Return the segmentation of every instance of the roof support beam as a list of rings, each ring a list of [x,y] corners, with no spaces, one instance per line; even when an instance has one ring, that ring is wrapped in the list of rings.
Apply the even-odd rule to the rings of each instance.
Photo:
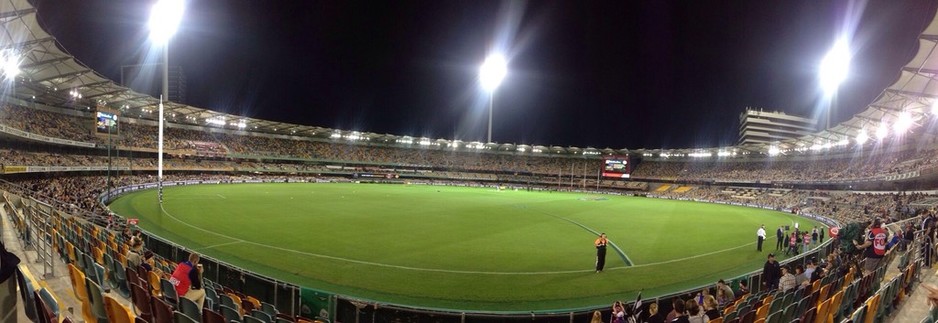
[[[62,56],[64,57],[59,57],[36,62],[20,66],[21,69],[31,68],[47,64],[51,64],[68,60],[72,58],[73,57],[67,56]]]
[[[34,39],[28,41],[8,44],[0,46],[0,49],[4,49],[30,46],[56,40],[52,37],[46,37],[44,38]]]
[[[36,12],[36,8],[27,8],[29,9],[24,9],[4,12],[0,12],[0,19],[4,19],[8,18],[17,17],[29,14],[34,13]]]
[[[938,98],[938,95],[929,94],[925,94],[920,92],[915,92],[900,90],[892,89],[888,89],[888,88],[883,91],[890,92],[914,97],[933,98]]]
[[[51,76],[46,78],[37,80],[33,80],[33,82],[37,82],[39,83],[51,80],[73,76],[78,75],[85,73],[90,72],[90,70],[86,69],[82,70],[74,71],[73,72]]]
[[[121,93],[128,91],[130,91],[126,89],[116,89],[118,90],[114,90],[106,92],[89,96],[85,97],[90,99],[98,97],[103,96],[114,94]]]

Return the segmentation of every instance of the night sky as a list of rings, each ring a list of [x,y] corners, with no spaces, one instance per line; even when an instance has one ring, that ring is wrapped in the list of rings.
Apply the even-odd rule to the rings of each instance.
[[[182,26],[170,46],[170,65],[182,65],[188,77],[188,105],[257,118],[342,129],[469,141],[485,139],[488,97],[478,88],[477,69],[489,51],[501,43],[509,58],[509,74],[495,95],[494,141],[501,142],[605,148],[672,148],[709,147],[735,144],[738,114],[748,106],[805,115],[814,114],[822,99],[817,80],[818,63],[839,35],[848,32],[854,57],[850,76],[836,98],[835,123],[862,110],[898,76],[899,69],[915,54],[918,35],[935,13],[936,4],[929,0],[856,2],[838,1],[546,1],[518,2],[478,1],[327,1],[189,0]],[[140,64],[147,51],[147,21],[152,1],[87,0],[83,1],[35,0],[41,23],[76,59],[117,82],[121,65]]]

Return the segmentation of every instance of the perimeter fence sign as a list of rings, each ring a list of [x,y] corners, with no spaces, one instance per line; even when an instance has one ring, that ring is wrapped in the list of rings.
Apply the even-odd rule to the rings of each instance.
[[[335,311],[336,307],[336,295],[308,288],[302,287],[300,290],[300,309],[299,314],[304,317],[318,319],[330,322],[334,322]]]

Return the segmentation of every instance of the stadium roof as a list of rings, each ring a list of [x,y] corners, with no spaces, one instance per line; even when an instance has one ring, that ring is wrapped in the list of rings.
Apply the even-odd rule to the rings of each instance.
[[[650,154],[698,154],[725,155],[758,153],[767,154],[771,150],[807,152],[809,147],[830,148],[853,142],[859,133],[864,131],[871,135],[884,123],[893,124],[902,112],[910,113],[915,123],[926,118],[933,101],[938,100],[938,83],[935,78],[938,73],[938,19],[933,19],[920,36],[917,54],[901,70],[897,81],[883,91],[864,111],[829,129],[795,139],[771,144],[753,144],[729,147],[672,149],[604,149],[550,146],[537,146],[473,142],[465,143],[459,140],[435,139],[342,130],[248,118],[170,102],[165,105],[165,116],[169,122],[287,135],[406,144],[417,146],[459,147],[473,149],[594,155],[636,152]],[[154,120],[157,115],[158,99],[122,86],[90,69],[70,55],[37,21],[36,9],[26,0],[0,0],[0,21],[2,25],[0,36],[0,53],[19,55],[21,72],[16,78],[13,96],[22,100],[79,110],[90,110],[94,107],[106,107],[119,111],[126,116]]]

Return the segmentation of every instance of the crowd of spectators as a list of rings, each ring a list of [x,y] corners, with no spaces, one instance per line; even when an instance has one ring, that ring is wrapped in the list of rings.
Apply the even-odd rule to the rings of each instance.
[[[97,138],[92,134],[92,120],[68,115],[54,113],[46,111],[10,105],[0,107],[0,124],[15,128],[20,130],[45,136],[87,142],[97,142]]]
[[[119,187],[131,185],[157,182],[156,176],[150,175],[114,176],[110,177],[98,175],[92,176],[60,176],[45,178],[39,178],[21,179],[11,182],[13,186],[6,186],[2,188],[15,192],[23,193],[38,200],[63,210],[68,210],[73,214],[83,215],[92,220],[103,222],[110,217],[107,211],[98,200],[99,196],[104,192],[109,179],[112,187]],[[314,180],[316,176],[252,175],[189,174],[168,174],[164,176],[164,182],[177,181],[209,181],[214,180],[228,182],[233,182],[245,180],[284,180],[299,181]]]
[[[927,149],[909,150],[898,152],[885,152],[868,156],[813,160],[803,160],[729,161],[715,160],[659,161],[643,161],[633,173],[633,177],[647,179],[660,179],[694,181],[747,181],[751,182],[798,181],[818,181],[852,179],[865,179],[911,172],[926,166],[931,166],[938,162],[938,150],[931,146]]]
[[[668,191],[649,193],[653,195],[668,198],[677,198],[729,203],[739,203],[756,205],[781,210],[788,210],[795,213],[806,213],[830,218],[840,223],[865,222],[877,217],[890,222],[904,219],[914,216],[924,209],[935,207],[929,203],[919,203],[931,199],[938,203],[938,196],[921,193],[857,193],[834,191],[735,188],[723,186],[700,186],[685,192]],[[743,190],[750,194],[742,194]]]
[[[381,164],[459,171],[531,174],[540,178],[547,176],[569,176],[592,177],[602,166],[602,160],[597,157],[591,158],[550,155],[543,156],[504,151],[494,152],[485,149],[475,152],[430,146],[415,148],[368,144],[356,144],[345,141],[325,141],[308,138],[294,138],[228,133],[216,130],[172,126],[165,129],[164,148],[173,153],[204,157],[254,159],[299,159],[345,163]],[[712,160],[646,160],[635,165],[632,178],[651,180],[777,182],[867,179],[910,172],[938,164],[938,150],[933,144],[928,146],[898,151],[872,151],[861,156],[810,160],[796,160],[789,156],[763,160],[750,159]],[[22,130],[52,137],[104,144],[105,138],[92,135],[92,119],[9,105],[0,108],[0,123]],[[113,138],[121,149],[154,151],[157,147],[157,127],[140,123],[120,122],[119,134]],[[43,157],[43,164],[60,166],[72,164],[83,164],[60,156]],[[13,156],[4,156],[0,163],[13,164],[23,161]]]

